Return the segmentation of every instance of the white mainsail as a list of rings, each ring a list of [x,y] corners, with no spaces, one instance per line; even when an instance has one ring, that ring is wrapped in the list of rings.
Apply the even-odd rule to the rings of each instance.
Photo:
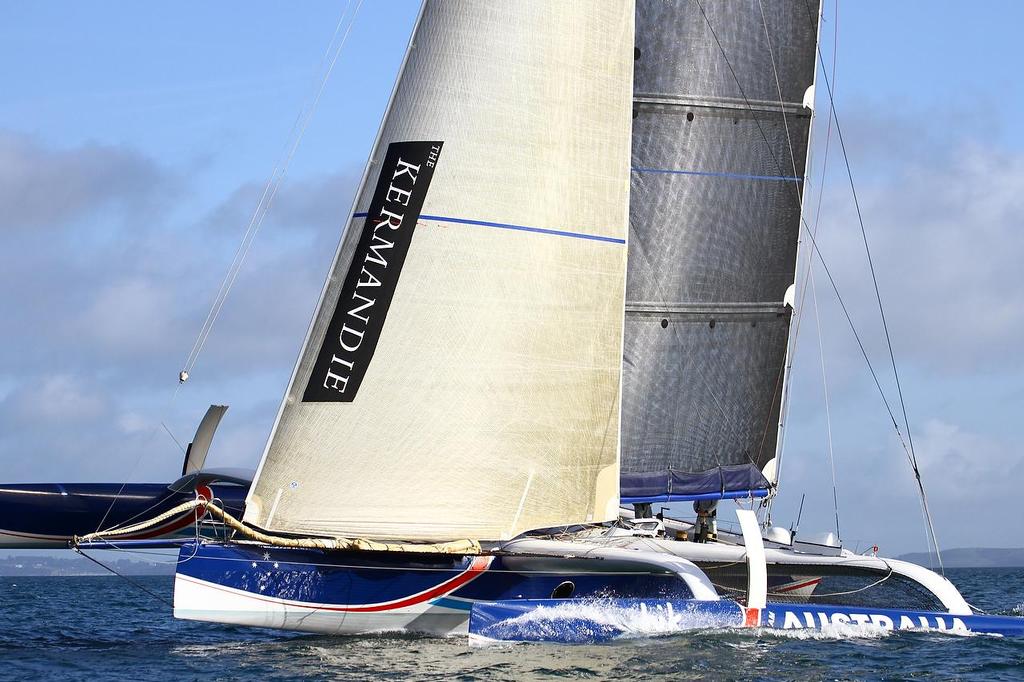
[[[628,214],[634,11],[633,2],[519,0],[496,3],[427,0],[422,11],[351,219],[246,504],[245,522],[277,532],[414,540],[503,539],[530,528],[615,518],[618,504],[619,401]]]

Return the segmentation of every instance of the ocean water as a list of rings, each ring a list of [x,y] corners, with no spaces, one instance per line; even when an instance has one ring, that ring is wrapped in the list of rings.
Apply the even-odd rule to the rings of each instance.
[[[861,630],[826,637],[808,633],[785,634],[774,631],[712,631],[669,634],[638,631],[634,637],[602,645],[582,646],[529,644],[470,646],[464,638],[439,639],[409,636],[328,637],[177,621],[166,604],[116,577],[0,577],[0,680],[196,680],[379,679],[526,680],[530,679],[725,680],[948,680],[1024,680],[1024,639],[913,633],[880,634]],[[948,574],[971,603],[990,612],[1024,614],[1024,569],[955,569]],[[173,581],[168,577],[132,578],[168,600]]]

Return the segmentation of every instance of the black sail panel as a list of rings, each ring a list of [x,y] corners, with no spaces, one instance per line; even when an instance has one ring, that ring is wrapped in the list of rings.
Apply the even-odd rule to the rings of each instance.
[[[812,115],[802,102],[814,79],[819,4],[814,0],[640,0],[637,4],[629,250],[622,399],[622,499],[628,501],[738,495],[769,485],[760,472],[775,455],[791,310],[783,301],[794,280],[804,171]]]

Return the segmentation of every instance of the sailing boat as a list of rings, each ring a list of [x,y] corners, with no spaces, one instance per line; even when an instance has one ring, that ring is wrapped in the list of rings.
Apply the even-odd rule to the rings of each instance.
[[[565,628],[530,630],[522,616],[600,599],[607,607],[694,617],[702,625],[813,627],[852,622],[893,629],[952,629],[1022,634],[1024,619],[976,616],[951,583],[920,566],[853,554],[831,543],[801,544],[784,530],[762,527],[752,509],[738,509],[741,534],[718,534],[713,522],[717,500],[764,498],[774,492],[804,171],[808,145],[819,17],[817,2],[802,0],[482,3],[424,2],[348,223],[239,520],[204,493],[146,522],[77,538],[78,548],[102,547],[201,506],[233,534],[180,545],[173,613],[181,618],[329,633],[394,630],[513,639],[598,639],[609,631],[584,625],[577,611]],[[817,590],[832,578],[867,582],[843,594],[865,595],[876,584],[910,586],[919,602],[880,606]],[[651,503],[693,501],[699,516],[694,523],[648,518]],[[636,504],[630,520],[619,504]]]

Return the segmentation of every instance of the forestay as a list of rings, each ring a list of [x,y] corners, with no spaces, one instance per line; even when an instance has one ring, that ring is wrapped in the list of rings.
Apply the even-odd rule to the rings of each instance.
[[[638,0],[630,228],[623,390],[622,494],[625,500],[688,499],[706,494],[729,496],[768,486],[760,471],[775,453],[791,309],[783,300],[794,279],[803,181],[811,112],[801,104],[814,76],[818,18],[818,0]],[[689,475],[718,468],[717,476]]]
[[[618,504],[619,393],[625,280],[634,7],[631,2],[521,0],[496,3],[427,0],[423,8],[349,224],[246,506],[245,522],[278,532],[413,540],[504,539],[531,527],[611,519]]]

